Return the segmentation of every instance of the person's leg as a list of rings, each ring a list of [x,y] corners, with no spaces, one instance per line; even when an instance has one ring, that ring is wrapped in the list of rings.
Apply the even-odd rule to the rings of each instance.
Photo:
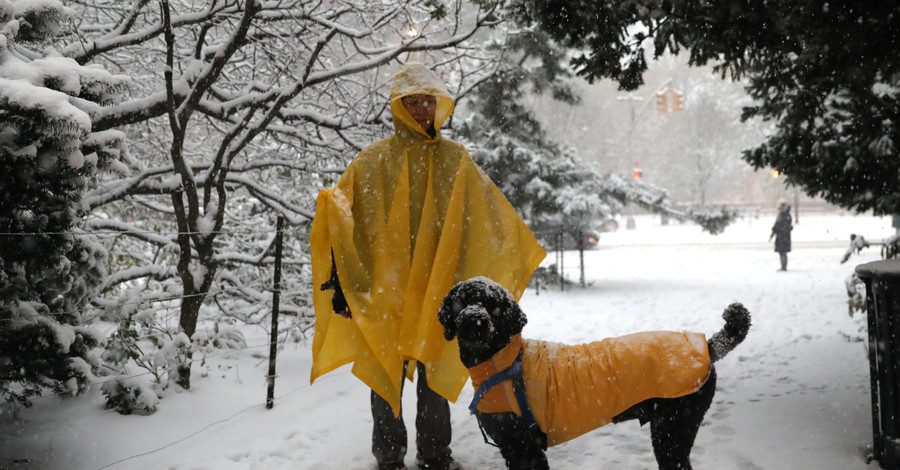
[[[399,417],[394,416],[393,410],[386,400],[372,390],[371,395],[371,407],[373,419],[372,452],[376,459],[379,469],[406,469],[403,462],[407,449],[407,431],[402,418],[402,410]],[[405,375],[408,362],[404,367],[404,375]]]
[[[424,364],[418,363],[416,432],[417,462],[420,468],[431,469],[438,469],[451,468],[453,461],[450,448],[451,434],[450,411],[448,401],[428,387]]]
[[[780,261],[781,265],[781,270],[785,271],[787,267],[787,256],[786,252],[779,252]]]

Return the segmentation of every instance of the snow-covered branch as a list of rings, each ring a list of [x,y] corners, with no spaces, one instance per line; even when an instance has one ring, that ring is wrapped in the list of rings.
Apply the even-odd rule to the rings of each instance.
[[[173,278],[177,276],[177,272],[174,266],[167,266],[149,265],[121,270],[114,273],[105,279],[101,287],[101,292],[105,292],[120,284],[139,279],[151,279],[161,281]]]
[[[119,27],[103,36],[86,42],[73,43],[60,51],[64,56],[73,58],[79,63],[83,64],[94,60],[97,56],[130,46],[142,44],[157,38],[163,33],[164,27],[162,23],[151,24],[139,31],[130,32],[147,1],[143,0],[138,0],[123,10],[124,18]],[[172,17],[171,24],[173,28],[189,27],[211,21],[217,16],[234,14],[239,9],[237,1],[227,1],[223,2],[211,2],[210,9]]]

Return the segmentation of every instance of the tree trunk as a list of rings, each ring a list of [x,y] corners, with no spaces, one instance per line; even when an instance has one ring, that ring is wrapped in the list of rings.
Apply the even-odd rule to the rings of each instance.
[[[179,323],[181,330],[191,339],[196,331],[197,320],[199,315],[199,310],[203,297],[199,296],[196,296],[182,299],[181,312]],[[189,349],[186,353],[183,362],[178,365],[177,370],[177,375],[175,381],[178,385],[185,389],[190,389],[190,383],[191,367],[193,352]]]

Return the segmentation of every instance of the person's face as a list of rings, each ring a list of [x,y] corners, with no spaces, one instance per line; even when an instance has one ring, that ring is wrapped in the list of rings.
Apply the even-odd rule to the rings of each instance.
[[[433,125],[434,121],[436,105],[436,100],[435,96],[422,94],[415,94],[402,97],[401,101],[411,115],[424,130],[428,130]]]

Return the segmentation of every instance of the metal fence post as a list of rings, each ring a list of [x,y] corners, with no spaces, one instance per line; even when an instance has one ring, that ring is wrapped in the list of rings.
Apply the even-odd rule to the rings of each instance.
[[[564,233],[561,227],[556,235],[557,245],[558,267],[560,279],[560,291],[565,291],[564,276]]]
[[[275,244],[275,262],[273,296],[273,305],[271,325],[269,360],[266,408],[271,409],[274,404],[274,387],[276,375],[276,362],[278,331],[278,321],[280,297],[281,285],[281,276],[283,233],[283,216],[277,217],[277,224]]]

